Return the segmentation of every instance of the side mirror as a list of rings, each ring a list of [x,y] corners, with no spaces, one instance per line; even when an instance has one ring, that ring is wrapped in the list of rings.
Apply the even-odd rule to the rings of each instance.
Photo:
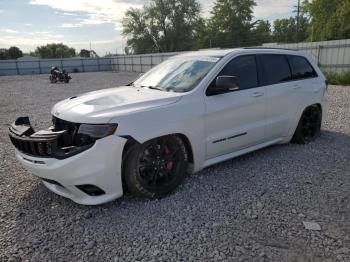
[[[212,87],[210,87],[207,91],[207,95],[214,95],[221,94],[234,91],[239,90],[238,81],[237,82],[237,77],[233,76],[227,76],[223,75],[225,76],[218,76],[216,79],[216,85]]]

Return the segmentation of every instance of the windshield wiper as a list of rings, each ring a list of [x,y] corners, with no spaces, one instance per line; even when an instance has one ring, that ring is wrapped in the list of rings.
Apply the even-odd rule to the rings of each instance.
[[[163,91],[168,91],[166,88],[158,86],[140,86],[142,87],[146,87],[150,89],[158,90]]]

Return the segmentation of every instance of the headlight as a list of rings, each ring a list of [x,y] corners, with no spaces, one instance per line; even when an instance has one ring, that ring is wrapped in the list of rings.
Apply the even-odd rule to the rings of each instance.
[[[75,141],[77,146],[82,146],[87,145],[93,143],[97,140],[108,136],[113,134],[117,128],[117,124],[80,124],[79,128],[75,137]]]

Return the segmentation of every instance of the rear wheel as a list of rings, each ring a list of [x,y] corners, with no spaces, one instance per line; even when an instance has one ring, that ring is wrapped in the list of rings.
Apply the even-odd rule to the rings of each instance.
[[[293,143],[302,144],[306,144],[314,140],[315,140],[315,138],[319,136],[320,132],[322,117],[322,113],[320,108],[316,105],[312,105],[312,106],[307,107],[304,111],[299,121],[297,128],[293,137],[292,140]]]
[[[185,174],[187,166],[187,155],[186,148],[182,140],[178,137],[174,135],[156,138],[148,141],[142,144],[136,146],[129,152],[124,164],[123,173],[125,182],[128,189],[135,195],[143,197],[154,198],[160,197],[174,190],[179,185]]]

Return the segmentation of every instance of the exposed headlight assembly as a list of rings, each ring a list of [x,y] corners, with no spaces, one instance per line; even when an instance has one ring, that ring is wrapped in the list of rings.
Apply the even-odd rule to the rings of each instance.
[[[117,128],[117,124],[81,124],[75,136],[75,144],[78,146],[83,146],[88,145],[93,143],[97,140],[108,136],[113,134]]]

